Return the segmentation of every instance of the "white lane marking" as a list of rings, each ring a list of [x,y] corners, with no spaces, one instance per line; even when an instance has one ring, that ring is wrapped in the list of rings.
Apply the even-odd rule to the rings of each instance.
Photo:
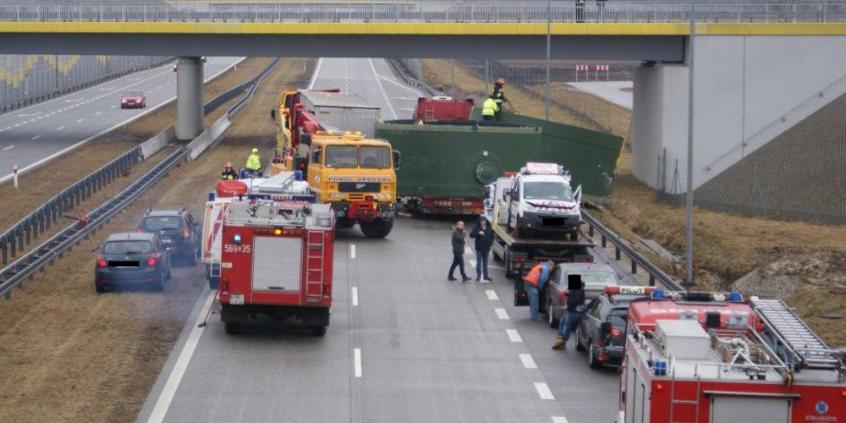
[[[510,320],[509,316],[504,308],[495,308],[495,312],[500,320]]]
[[[465,246],[465,254],[470,255],[474,254],[473,253],[473,250],[468,246]]]
[[[491,268],[503,270],[505,270],[506,269],[502,266],[497,265],[493,264],[489,264],[488,267]]]
[[[534,385],[538,393],[539,397],[543,400],[554,400],[555,398],[547,384],[543,382],[535,382]]]
[[[536,363],[534,362],[533,358],[530,354],[520,353],[519,357],[525,369],[536,369],[537,367]]]
[[[37,135],[31,138],[31,142],[32,141],[36,140],[42,137],[42,135],[40,134],[38,135]]]
[[[81,118],[76,121],[79,122],[77,123],[82,122],[86,119],[85,118]]]
[[[163,421],[180,383],[185,373],[202,334],[203,328],[198,326],[204,321],[210,307],[212,306],[216,291],[210,291],[203,307],[198,315],[195,323],[185,343],[182,348],[174,365],[147,421],[149,423],[159,423]]]
[[[99,111],[95,113],[95,116],[101,115],[103,113]]]
[[[13,128],[21,127],[20,126],[22,125],[19,123],[15,124],[14,123]]]
[[[512,343],[522,343],[522,339],[517,330],[515,329],[506,329],[506,332],[509,338]]]
[[[354,373],[356,378],[361,378],[362,376],[361,352],[360,348],[355,348],[354,351]]]
[[[59,131],[63,130],[65,127],[63,126],[58,127],[56,130]]]
[[[15,147],[15,145],[10,145],[2,149],[2,151],[6,151],[11,149]]]
[[[359,304],[358,293],[358,289],[354,285],[351,289],[351,301],[353,306],[358,306]]]
[[[469,263],[471,267],[475,269],[476,267],[476,262],[475,260],[471,260]]]
[[[119,106],[116,105],[114,105],[110,107],[113,109],[115,109]]]
[[[4,130],[2,131],[6,131],[12,129],[12,127],[10,126],[2,129]]]
[[[356,248],[355,244],[351,244],[350,247],[350,257],[353,259],[357,258],[356,257]]]
[[[405,89],[410,92],[415,93],[413,94],[419,95],[418,91],[404,84],[394,81],[391,79],[384,76],[380,75],[377,74],[379,78],[388,82],[394,85]],[[416,98],[413,100],[417,100]]]
[[[493,290],[489,289],[486,291],[487,298],[492,301],[496,301],[499,300],[497,293]]]
[[[393,119],[397,119],[398,116],[385,90],[383,85],[382,85],[380,76],[377,72],[373,63],[372,59],[368,58],[369,64],[373,73],[376,78],[375,80],[378,86],[386,104],[388,108],[393,116]]]
[[[391,97],[394,99],[402,100],[406,100],[417,101],[419,97]]]
[[[554,416],[552,417],[553,423],[568,423],[568,420],[563,416]]]
[[[317,78],[321,68],[323,62],[323,58],[319,58],[316,65],[315,69],[311,77],[308,87],[308,89],[313,89]]]

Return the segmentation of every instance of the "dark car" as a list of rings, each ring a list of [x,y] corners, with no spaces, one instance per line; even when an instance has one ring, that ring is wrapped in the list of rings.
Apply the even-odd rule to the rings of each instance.
[[[577,329],[576,338],[577,351],[587,351],[588,363],[591,368],[596,369],[606,366],[619,367],[625,354],[624,348],[627,325],[628,309],[630,302],[643,297],[651,292],[651,288],[631,286],[620,286],[607,289],[600,295],[589,302],[584,315]]]
[[[171,273],[170,260],[170,255],[156,234],[140,233],[119,233],[110,235],[97,249],[95,269],[95,288],[98,293],[102,293],[109,287],[125,284],[136,284],[148,286],[158,291],[163,290],[165,281],[170,278]]]
[[[619,285],[619,278],[613,268],[605,264],[595,263],[560,263],[553,270],[550,276],[549,281],[541,299],[546,313],[550,327],[557,328],[559,320],[565,309],[568,293],[568,275],[580,274],[585,286],[585,300],[589,301],[600,294],[605,287]]]
[[[154,210],[148,209],[138,226],[137,231],[157,234],[166,248],[174,255],[185,259],[191,265],[195,265],[200,253],[200,242],[199,225],[192,215],[184,209],[178,210]]]
[[[146,98],[143,93],[135,91],[137,92],[129,92],[123,95],[121,99],[121,109],[134,108],[146,108]]]

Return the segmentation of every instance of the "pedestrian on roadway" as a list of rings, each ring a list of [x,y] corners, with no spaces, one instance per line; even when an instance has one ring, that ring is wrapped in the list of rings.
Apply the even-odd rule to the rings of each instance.
[[[499,109],[499,105],[494,98],[494,96],[490,96],[484,101],[483,106],[482,113],[482,117],[484,121],[494,121],[497,113]]]
[[[489,223],[485,215],[481,215],[477,224],[470,233],[470,237],[475,239],[476,261],[476,281],[481,281],[483,277],[487,281],[492,281],[488,274],[488,261],[490,250],[494,240],[494,235]]]
[[[221,180],[237,180],[238,176],[237,172],[233,168],[231,162],[226,162],[223,169],[225,169],[221,173]]]
[[[251,177],[261,177],[261,160],[258,148],[253,148],[250,155],[247,160],[245,168],[250,175],[251,173]]]
[[[565,313],[561,317],[559,321],[558,336],[554,342],[553,349],[562,351],[566,350],[566,344],[570,335],[580,323],[584,315],[585,303],[585,299],[584,284],[581,279],[581,275],[568,275],[568,294]]]
[[[464,221],[458,221],[455,226],[452,232],[451,239],[453,254],[453,261],[450,267],[448,277],[449,282],[458,280],[454,276],[454,272],[457,266],[460,270],[464,284],[472,279],[465,274],[464,259],[465,242]]]
[[[528,295],[530,310],[530,316],[531,320],[539,320],[540,316],[539,303],[539,292],[544,289],[552,269],[555,264],[550,260],[535,265],[523,279],[524,283],[524,289]]]

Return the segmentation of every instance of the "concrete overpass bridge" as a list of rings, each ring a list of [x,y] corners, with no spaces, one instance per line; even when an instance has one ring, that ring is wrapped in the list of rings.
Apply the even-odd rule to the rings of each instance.
[[[238,4],[33,6],[0,6],[0,54],[87,54],[181,56],[178,68],[177,135],[189,139],[201,132],[201,56],[348,57],[406,57],[540,59],[546,58],[546,34],[550,34],[550,58],[578,61],[631,61],[643,64],[635,74],[634,115],[632,134],[635,176],[652,186],[668,186],[667,172],[657,172],[659,163],[671,163],[687,154],[687,86],[691,20],[695,21],[695,188],[846,91],[846,1],[822,3],[693,5],[613,3],[600,6],[592,2],[583,6],[534,2],[477,4],[471,3],[404,2],[400,3]],[[687,174],[683,158],[677,167],[680,175]]]

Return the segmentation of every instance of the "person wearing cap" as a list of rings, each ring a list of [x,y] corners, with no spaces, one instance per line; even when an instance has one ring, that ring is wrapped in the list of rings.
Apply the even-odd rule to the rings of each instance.
[[[544,289],[554,265],[553,261],[549,260],[538,264],[533,267],[523,279],[524,283],[524,289],[528,295],[530,310],[530,316],[531,320],[539,320],[540,316],[539,303],[539,292]]]
[[[498,78],[495,83],[493,91],[491,97],[496,103],[497,107],[495,113],[496,120],[501,120],[501,113],[503,109],[503,104],[509,102],[504,94],[503,88],[506,82],[504,78]]]
[[[485,281],[492,281],[488,274],[488,260],[490,252],[494,239],[494,235],[489,223],[485,215],[481,215],[478,222],[470,233],[470,237],[475,240],[476,260],[476,281],[480,281],[484,278]]]
[[[583,282],[579,274],[571,275],[568,275],[568,293],[565,313],[561,317],[559,321],[558,336],[554,342],[553,349],[562,351],[566,350],[566,344],[571,334],[580,323],[584,315],[585,303],[586,301]]]
[[[238,174],[234,170],[232,166],[231,162],[226,162],[223,168],[223,173],[222,171],[220,176],[221,180],[238,180]]]
[[[259,150],[257,148],[253,148],[251,153],[246,162],[246,166],[245,167],[248,172],[254,175],[260,175],[261,169],[261,159],[259,154]]]

